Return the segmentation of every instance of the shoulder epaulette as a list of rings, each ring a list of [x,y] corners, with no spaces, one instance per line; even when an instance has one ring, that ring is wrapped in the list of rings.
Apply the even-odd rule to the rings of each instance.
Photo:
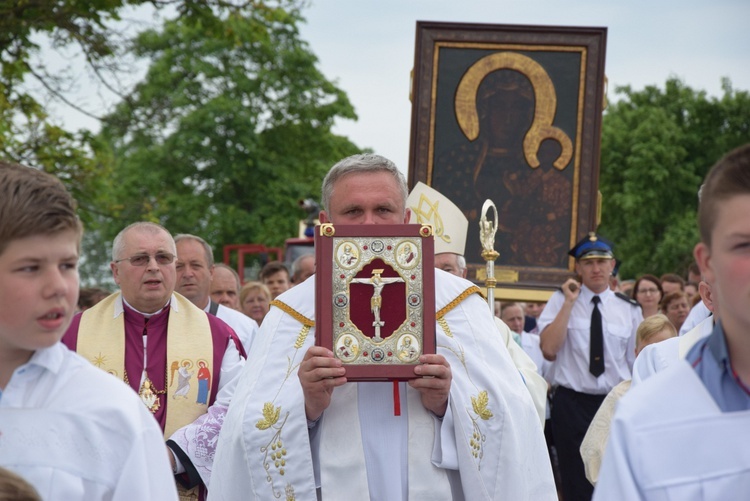
[[[627,302],[634,306],[640,306],[638,302],[634,299],[620,292],[615,292],[615,295],[619,298]]]

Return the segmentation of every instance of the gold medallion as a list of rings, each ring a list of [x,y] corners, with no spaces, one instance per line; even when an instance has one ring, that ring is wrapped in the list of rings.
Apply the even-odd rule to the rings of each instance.
[[[160,408],[160,404],[157,392],[154,389],[153,384],[150,379],[146,377],[143,382],[141,386],[139,391],[139,395],[142,401],[151,412],[154,413]]]

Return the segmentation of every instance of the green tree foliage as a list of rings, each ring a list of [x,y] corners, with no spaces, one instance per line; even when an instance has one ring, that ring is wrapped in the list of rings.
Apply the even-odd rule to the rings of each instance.
[[[82,276],[89,284],[104,279],[111,237],[125,224],[142,218],[161,222],[176,232],[189,231],[203,235],[219,249],[224,243],[257,242],[280,244],[286,237],[295,236],[301,214],[295,202],[300,198],[318,198],[320,179],[332,162],[357,150],[351,142],[330,132],[335,118],[355,119],[354,111],[345,95],[316,69],[316,58],[298,34],[300,0],[92,0],[84,3],[77,0],[0,0],[0,156],[52,172],[62,179],[78,199],[86,229]],[[123,98],[113,113],[103,117],[79,106],[68,96],[81,69],[51,70],[42,58],[40,45],[84,57],[88,73],[101,81],[101,85]],[[144,32],[133,41],[127,39],[119,18],[124,9],[146,3],[174,18],[160,30]],[[50,101],[61,102],[102,121],[102,133],[96,136],[87,131],[67,132],[48,116],[46,106]],[[146,79],[130,92],[121,78],[135,57],[152,63]]]
[[[624,278],[634,277],[644,273],[660,274],[670,272],[683,273],[692,260],[692,249],[699,238],[696,221],[698,189],[710,167],[728,151],[750,141],[750,93],[733,89],[728,79],[723,81],[723,97],[708,97],[705,92],[693,90],[678,79],[669,79],[664,89],[649,86],[639,92],[625,86],[615,90],[622,98],[609,106],[603,119],[600,187],[603,197],[602,222],[599,231],[617,244],[617,255],[624,261],[619,271]]]
[[[58,176],[72,192],[79,204],[79,214],[87,231],[84,237],[84,252],[87,258],[82,261],[83,282],[93,283],[102,279],[100,264],[106,261],[107,247],[98,239],[97,222],[105,218],[110,164],[97,160],[98,142],[89,131],[71,132],[59,126],[48,114],[46,106],[51,101],[62,102],[84,112],[68,99],[67,92],[74,83],[75,71],[50,70],[43,58],[40,44],[45,44],[55,50],[81,54],[91,70],[98,75],[107,68],[114,69],[123,46],[110,25],[119,21],[119,11],[129,5],[140,5],[144,0],[92,0],[84,2],[77,0],[0,0],[0,157],[45,170]]]
[[[351,142],[330,132],[336,118],[356,118],[347,96],[316,69],[317,59],[297,31],[302,19],[295,1],[277,4],[256,4],[252,8],[214,9],[197,19],[182,17],[166,22],[161,31],[146,31],[136,38],[134,48],[139,56],[152,60],[147,76],[107,119],[101,136],[110,146],[115,166],[112,208],[117,217],[108,231],[110,235],[124,224],[141,219],[158,221],[174,232],[190,232],[202,236],[219,251],[224,244],[253,242],[277,245],[297,234],[297,221],[303,216],[296,202],[302,198],[319,198],[320,181],[333,162],[358,150]]]
[[[0,156],[56,174],[64,181],[81,205],[81,216],[85,223],[91,222],[100,202],[98,196],[104,191],[103,183],[107,176],[103,166],[95,160],[96,143],[89,133],[67,131],[52,122],[38,96],[31,93],[27,84],[31,80],[46,90],[48,95],[64,99],[63,90],[67,84],[61,75],[52,74],[38,58],[40,48],[37,41],[45,38],[56,48],[76,46],[94,69],[116,53],[107,23],[118,20],[118,12],[123,6],[140,4],[144,0],[95,0],[84,2],[73,0],[40,1],[30,0],[1,0],[0,5]]]

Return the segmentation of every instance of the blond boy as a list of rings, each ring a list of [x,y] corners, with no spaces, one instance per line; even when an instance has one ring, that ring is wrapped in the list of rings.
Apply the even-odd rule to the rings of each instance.
[[[69,350],[59,342],[76,310],[79,289],[78,264],[82,228],[75,212],[75,202],[59,180],[41,171],[0,161],[0,466],[17,474],[35,487],[42,499],[91,500],[176,499],[176,490],[158,425],[128,387]]]

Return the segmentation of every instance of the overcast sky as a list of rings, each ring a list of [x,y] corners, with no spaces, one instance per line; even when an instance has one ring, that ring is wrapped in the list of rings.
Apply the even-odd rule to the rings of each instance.
[[[426,21],[608,27],[605,72],[609,81],[609,98],[614,100],[614,86],[629,85],[638,90],[650,84],[662,87],[669,76],[677,76],[692,88],[705,90],[712,95],[721,96],[721,77],[729,77],[735,89],[750,90],[750,0],[516,0],[314,0],[305,13],[307,23],[301,27],[302,37],[307,40],[318,57],[323,74],[337,83],[349,96],[359,117],[358,121],[341,121],[336,130],[362,147],[368,147],[396,162],[405,172],[408,167],[411,104],[408,98],[410,73],[414,60],[416,21]]]
[[[750,0],[443,0],[312,0],[303,13],[307,22],[301,26],[301,34],[319,59],[321,71],[347,93],[359,117],[358,121],[340,121],[335,132],[347,136],[360,147],[367,147],[393,160],[406,172],[409,152],[411,105],[408,98],[410,73],[414,60],[416,21],[608,27],[605,71],[609,81],[609,99],[613,101],[615,86],[629,85],[636,89],[651,85],[663,86],[669,76],[680,77],[688,86],[721,96],[721,77],[729,77],[735,89],[750,90]],[[98,129],[98,124],[76,112],[55,105],[51,111],[69,128]]]

